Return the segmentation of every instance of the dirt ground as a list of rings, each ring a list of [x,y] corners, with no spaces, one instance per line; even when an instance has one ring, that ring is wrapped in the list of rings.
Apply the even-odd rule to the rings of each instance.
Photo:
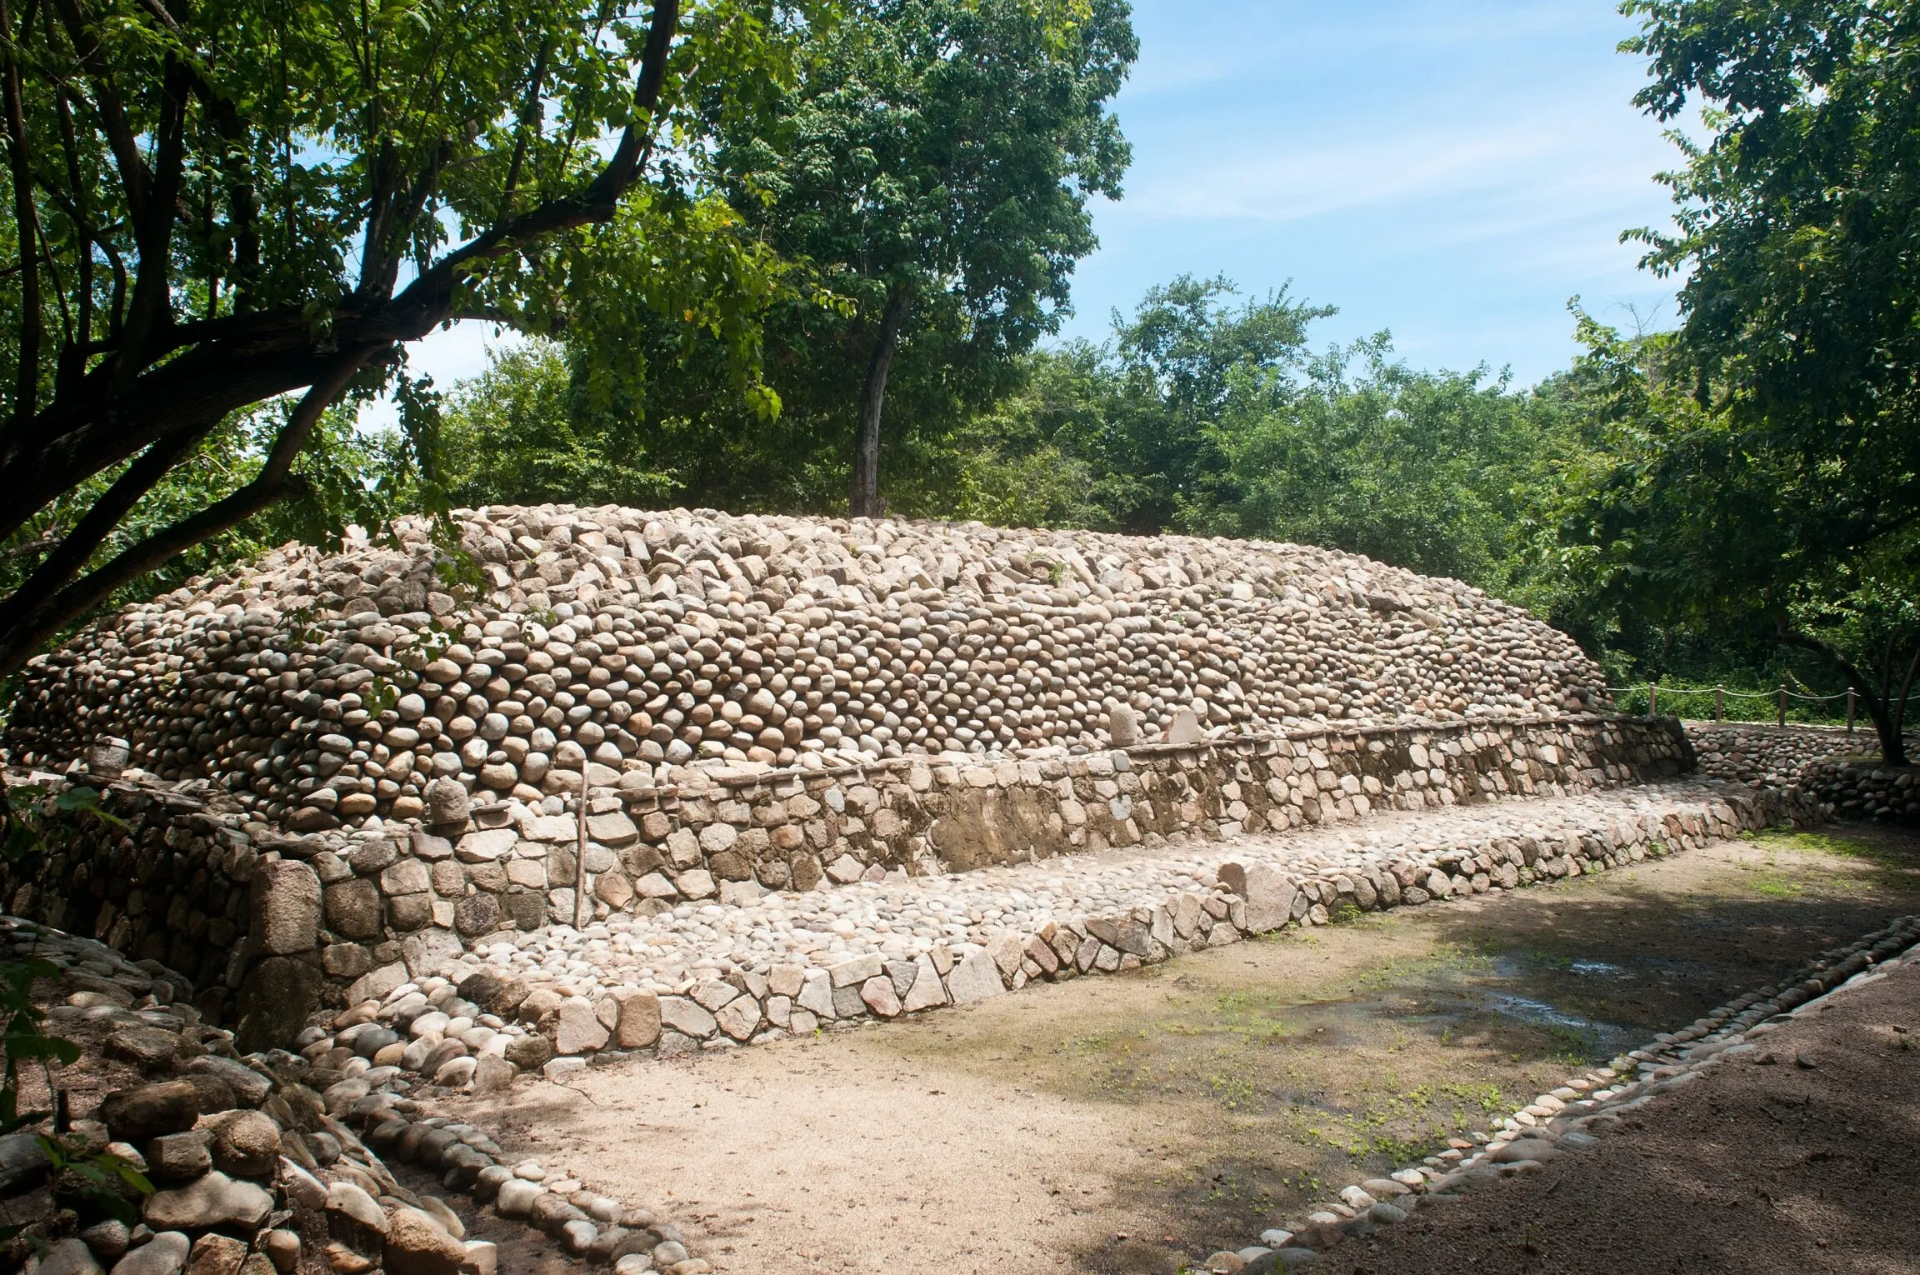
[[[978,1271],[1170,1272],[1221,1248],[1237,1248],[1351,1180],[1414,1160],[1587,1067],[1763,983],[1819,951],[1920,908],[1920,837],[1863,828],[1827,835],[1768,835],[1554,886],[1399,912],[1186,957],[1127,976],[1077,980],[901,1023],[668,1062],[634,1062],[590,1069],[573,1088],[539,1084],[469,1105],[511,1149],[571,1168],[596,1188],[657,1210],[723,1271],[940,1275]]]
[[[1739,1272],[1743,1275],[1800,1275],[1809,1271],[1853,1275],[1913,1275],[1920,1270],[1920,1182],[1911,1171],[1920,1133],[1920,966],[1905,966],[1880,981],[1851,990],[1757,1041],[1757,1054],[1710,1069],[1701,1079],[1634,1112],[1595,1150],[1555,1160],[1538,1172],[1495,1185],[1438,1212],[1417,1211],[1406,1224],[1336,1250],[1315,1271],[1332,1275],[1422,1275],[1471,1269],[1479,1275],[1593,1275]]]

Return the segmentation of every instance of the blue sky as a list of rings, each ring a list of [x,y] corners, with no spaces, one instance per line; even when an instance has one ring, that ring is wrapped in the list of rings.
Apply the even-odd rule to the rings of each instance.
[[[1105,339],[1114,307],[1129,312],[1148,287],[1184,273],[1227,276],[1251,294],[1292,283],[1294,296],[1341,310],[1315,328],[1315,345],[1391,330],[1401,356],[1414,366],[1466,370],[1484,363],[1526,385],[1564,366],[1576,351],[1566,301],[1577,293],[1591,312],[1619,326],[1671,324],[1671,286],[1637,269],[1638,247],[1617,241],[1624,228],[1667,222],[1668,197],[1652,176],[1677,158],[1658,125],[1630,105],[1644,75],[1640,60],[1614,51],[1633,28],[1609,0],[1357,0],[1333,4],[1286,0],[1135,0],[1142,56],[1116,107],[1135,154],[1122,200],[1095,209],[1101,249],[1079,265],[1066,335]],[[467,323],[414,346],[410,362],[444,386],[483,369],[492,325]]]
[[[1639,246],[1618,241],[1626,227],[1667,223],[1668,195],[1651,177],[1677,159],[1659,124],[1638,113],[1629,100],[1643,81],[1643,59],[1614,51],[1634,27],[1608,0],[1360,0],[1334,4],[1281,0],[1135,0],[1142,55],[1117,107],[1135,155],[1122,200],[1096,210],[1101,249],[1078,267],[1070,334],[1103,339],[1112,309],[1130,310],[1147,287],[1183,273],[1224,275],[1260,294],[1291,280],[1295,296],[1340,308],[1316,329],[1317,344],[1390,330],[1404,359],[1422,367],[1510,366],[1521,384],[1564,366],[1575,350],[1566,303],[1576,293],[1591,312],[1619,326],[1671,324],[1671,285],[1637,269]]]

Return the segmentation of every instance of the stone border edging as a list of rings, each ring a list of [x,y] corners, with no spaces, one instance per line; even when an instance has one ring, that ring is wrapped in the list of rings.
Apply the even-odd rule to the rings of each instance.
[[[1662,1033],[1646,1045],[1542,1095],[1501,1122],[1492,1135],[1469,1134],[1476,1149],[1452,1148],[1412,1166],[1346,1187],[1298,1226],[1269,1229],[1256,1246],[1213,1254],[1203,1266],[1215,1275],[1271,1275],[1312,1266],[1326,1249],[1405,1220],[1427,1196],[1456,1196],[1541,1167],[1543,1161],[1598,1145],[1589,1128],[1618,1123],[1620,1116],[1696,1079],[1707,1068],[1754,1051],[1753,1041],[1846,989],[1884,977],[1890,964],[1920,964],[1920,914],[1903,916],[1849,944],[1829,950],[1779,981],[1718,1007],[1678,1032]]]

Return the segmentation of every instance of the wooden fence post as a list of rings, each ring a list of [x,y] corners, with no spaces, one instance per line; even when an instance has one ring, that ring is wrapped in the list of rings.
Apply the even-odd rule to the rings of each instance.
[[[1714,702],[1715,722],[1724,721],[1724,687],[1717,685],[1715,689]]]
[[[1856,710],[1856,690],[1850,686],[1847,692],[1847,732],[1851,737],[1855,732]]]
[[[1647,689],[1648,693],[1649,716],[1657,716],[1657,684],[1650,682]]]
[[[1778,689],[1778,700],[1777,725],[1784,728],[1786,715],[1788,690],[1786,684],[1781,684]]]

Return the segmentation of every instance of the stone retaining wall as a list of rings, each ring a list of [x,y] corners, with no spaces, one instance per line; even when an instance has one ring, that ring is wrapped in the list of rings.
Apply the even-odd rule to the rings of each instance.
[[[1914,767],[1888,768],[1873,762],[1857,763],[1822,762],[1810,767],[1802,778],[1802,784],[1840,818],[1875,819],[1903,822],[1920,821],[1920,791]]]
[[[208,1016],[237,1015],[248,1043],[279,1044],[310,1010],[377,968],[429,971],[492,933],[575,921],[575,882],[585,882],[594,918],[839,881],[962,870],[1189,834],[1214,837],[1357,818],[1377,808],[1415,809],[1537,793],[1559,793],[1680,773],[1692,767],[1685,737],[1671,720],[1582,718],[1319,731],[981,765],[915,757],[837,770],[715,775],[706,788],[595,787],[588,772],[585,862],[580,864],[578,799],[551,795],[538,807],[511,801],[440,811],[449,822],[291,836],[257,819],[203,781],[167,786],[106,783],[102,804],[114,821],[83,813],[54,817],[51,851],[0,875],[8,912],[99,938],[134,957],[160,960],[194,978]]]
[[[1688,721],[1684,726],[1696,754],[1700,774],[1738,782],[1784,785],[1796,782],[1811,764],[1833,755],[1877,754],[1879,745],[1869,722],[1851,736],[1843,728],[1805,725],[1778,727],[1764,724]]]

